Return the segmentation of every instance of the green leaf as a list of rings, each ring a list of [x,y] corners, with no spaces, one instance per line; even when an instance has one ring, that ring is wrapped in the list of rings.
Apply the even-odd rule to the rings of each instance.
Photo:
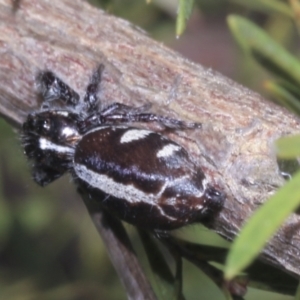
[[[235,240],[232,245],[231,250],[227,258],[225,269],[225,278],[229,280],[238,274],[242,270],[250,264],[252,260],[256,257],[263,248],[268,240],[272,237],[277,230],[290,213],[294,211],[299,206],[300,200],[300,171],[296,175],[261,207],[254,214],[245,225],[240,234]]]
[[[300,29],[300,21],[299,17],[300,9],[300,4],[298,0],[290,0],[289,2],[293,12],[294,20],[296,24],[298,31],[299,33]]]
[[[254,9],[265,12],[270,13],[279,13],[288,17],[292,18],[293,16],[293,12],[289,6],[289,5],[279,0],[250,0],[252,1],[246,0],[231,0],[231,1],[242,5],[251,8],[249,9]]]
[[[298,95],[299,90],[292,84],[285,82],[281,81],[283,82],[266,81],[264,84],[265,89],[274,97],[273,101],[287,108],[291,111],[299,115],[300,115],[300,94]]]
[[[279,139],[276,141],[276,145],[277,155],[281,157],[282,158],[294,158],[298,156],[300,156],[300,135],[295,135],[293,136],[289,136],[283,137]]]
[[[298,86],[286,81],[277,81],[276,84],[285,90],[297,99],[297,102],[300,102],[298,99],[300,99],[300,91],[299,86]]]
[[[231,15],[228,19],[228,23],[233,35],[242,48],[264,67],[269,71],[274,74],[285,80],[294,82],[296,85],[300,85],[300,64],[299,60],[286,51],[281,45],[276,42],[263,30],[251,22],[239,16]]]
[[[176,36],[179,37],[184,31],[186,27],[186,23],[191,14],[194,2],[194,0],[179,0],[178,14],[176,22]]]

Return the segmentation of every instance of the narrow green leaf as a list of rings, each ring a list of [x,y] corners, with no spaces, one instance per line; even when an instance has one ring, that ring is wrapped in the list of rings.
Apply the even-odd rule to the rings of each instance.
[[[293,12],[289,6],[289,5],[284,2],[280,0],[250,0],[252,1],[246,0],[231,0],[231,1],[242,5],[250,8],[269,13],[279,13],[288,17],[292,18],[293,16]]]
[[[296,85],[290,82],[284,81],[277,81],[277,85],[278,85],[287,91],[296,98],[298,103],[300,102],[300,90],[299,86]]]
[[[194,2],[194,0],[179,0],[178,14],[176,22],[176,36],[179,37],[184,31],[186,27],[186,23],[191,14]]]
[[[248,20],[238,16],[232,15],[228,19],[229,26],[235,38],[242,48],[250,54],[258,62],[269,71],[285,80],[293,82],[298,85],[300,84],[300,64],[299,60],[286,51],[281,45],[276,42],[263,30]]]
[[[277,155],[283,158],[289,159],[290,158],[296,158],[294,157],[300,156],[300,135],[296,135],[292,136],[289,136],[283,137],[279,139],[276,141],[276,145]]]
[[[293,87],[295,86],[287,82],[282,82],[266,81],[264,84],[265,89],[273,96],[273,100],[274,102],[279,104],[284,107],[288,108],[291,111],[299,115],[300,115],[300,93],[299,96],[297,95],[298,91],[294,89],[293,91]]]
[[[225,278],[229,280],[238,274],[242,270],[251,263],[251,262],[259,253],[267,242],[273,235],[290,213],[294,211],[299,206],[300,200],[300,171],[295,176],[262,206],[255,213],[245,225],[240,234],[233,243],[229,254],[227,258],[225,269]]]
[[[300,20],[299,16],[300,10],[300,4],[298,0],[290,0],[289,2],[293,12],[294,20],[296,24],[298,31],[299,33],[300,31]]]

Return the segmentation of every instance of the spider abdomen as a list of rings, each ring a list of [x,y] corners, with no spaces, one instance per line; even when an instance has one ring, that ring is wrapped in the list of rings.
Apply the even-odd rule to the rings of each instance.
[[[94,199],[113,213],[125,221],[144,228],[166,229],[172,229],[198,221],[206,215],[209,210],[221,205],[224,200],[224,195],[208,185],[202,171],[191,160],[185,149],[161,134],[147,130],[124,126],[103,126],[86,133],[77,145],[74,157],[74,174],[78,184]]]

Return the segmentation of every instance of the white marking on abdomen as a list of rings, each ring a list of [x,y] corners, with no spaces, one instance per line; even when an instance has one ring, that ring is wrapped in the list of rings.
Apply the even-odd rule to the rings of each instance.
[[[156,156],[159,158],[162,158],[172,156],[174,152],[178,151],[182,148],[180,146],[172,144],[167,144],[169,145],[165,145],[162,149],[158,151]]]
[[[136,188],[132,185],[126,185],[116,182],[108,176],[101,174],[95,172],[90,170],[85,166],[81,164],[74,163],[74,169],[77,176],[93,187],[99,189],[105,193],[117,198],[121,199],[125,199],[128,203],[140,203],[138,202],[146,203],[159,209],[160,213],[171,220],[175,220],[177,219],[167,215],[165,213],[157,203],[158,200],[156,196],[152,194],[147,194]]]
[[[123,134],[123,135],[120,140],[120,143],[128,143],[133,141],[136,140],[142,139],[147,136],[152,132],[148,130],[135,129],[131,129],[127,131]]]

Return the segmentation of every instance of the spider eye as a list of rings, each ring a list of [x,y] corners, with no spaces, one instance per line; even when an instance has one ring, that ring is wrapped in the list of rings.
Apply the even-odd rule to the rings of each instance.
[[[37,120],[36,125],[36,129],[38,133],[43,135],[49,133],[51,130],[51,123],[49,119],[41,118],[43,119]]]
[[[43,130],[48,131],[50,130],[50,122],[47,118],[46,120],[43,120],[43,125],[42,123]]]

